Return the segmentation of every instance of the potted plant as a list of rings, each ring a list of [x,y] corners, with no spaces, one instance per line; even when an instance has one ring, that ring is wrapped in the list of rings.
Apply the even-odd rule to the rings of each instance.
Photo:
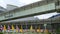
[[[56,34],[60,34],[60,28],[59,28],[57,29],[56,30]]]
[[[0,34],[3,34],[3,32],[0,32]]]

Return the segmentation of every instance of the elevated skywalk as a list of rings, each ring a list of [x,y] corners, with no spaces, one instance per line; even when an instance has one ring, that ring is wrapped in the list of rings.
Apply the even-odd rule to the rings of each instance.
[[[3,21],[12,20],[20,18],[28,17],[36,15],[44,14],[45,13],[56,12],[56,4],[57,0],[48,0],[50,1],[45,0],[45,1],[38,2],[31,4],[21,7],[15,9],[4,13],[0,14],[0,22]]]

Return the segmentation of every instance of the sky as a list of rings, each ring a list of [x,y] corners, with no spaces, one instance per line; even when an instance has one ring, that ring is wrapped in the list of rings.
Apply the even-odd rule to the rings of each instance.
[[[35,2],[40,1],[42,0],[0,0],[0,6],[4,7],[5,9],[7,5],[8,4],[15,5],[20,7],[21,6],[25,6],[23,5],[29,4]]]

